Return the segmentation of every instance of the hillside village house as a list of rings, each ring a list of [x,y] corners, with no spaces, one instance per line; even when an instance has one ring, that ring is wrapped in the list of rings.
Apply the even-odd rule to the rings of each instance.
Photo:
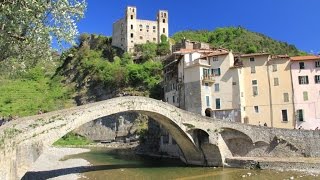
[[[320,56],[300,56],[296,57],[291,57],[291,67],[292,81],[294,94],[294,98],[295,116],[297,124],[296,123],[296,128],[302,127],[304,129],[314,129],[318,127],[320,128]]]
[[[145,20],[137,19],[137,8],[132,6],[128,6],[125,13],[125,17],[117,21],[113,25],[112,46],[118,47],[122,49],[127,52],[133,52],[135,44],[143,44],[149,42],[160,43],[161,39],[160,40],[161,35],[166,35],[167,38],[169,33],[168,18],[168,11],[163,10],[159,10],[156,21]]]
[[[293,111],[292,90],[290,71],[289,58],[288,56],[272,56],[267,53],[256,53],[254,54],[246,54],[241,56],[241,58],[243,65],[239,70],[240,82],[241,104],[241,110],[242,122],[255,125],[263,125],[265,124],[270,127],[285,128],[293,128],[295,123],[294,115]]]

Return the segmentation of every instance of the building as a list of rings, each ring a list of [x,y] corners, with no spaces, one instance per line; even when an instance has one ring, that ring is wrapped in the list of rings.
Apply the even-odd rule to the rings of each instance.
[[[225,49],[210,49],[208,44],[183,40],[181,44],[176,45],[174,49],[178,49],[167,61],[165,67],[165,81],[164,85],[165,95],[165,101],[188,111],[207,116],[230,121],[241,122],[240,109],[240,104],[239,83],[238,70],[235,66],[235,58],[232,52]],[[186,47],[189,49],[182,49]]]
[[[293,103],[293,93],[291,81],[290,64],[290,60],[288,56],[284,55],[272,56],[267,53],[256,53],[252,54],[247,54],[241,55],[242,66],[239,70],[240,82],[241,108],[242,122],[244,123],[256,125],[266,125],[270,127],[285,128],[294,128],[295,123]]]
[[[208,63],[208,66],[202,69],[201,98],[202,105],[201,114],[206,116],[229,121],[236,122],[241,122],[240,107],[239,76],[237,66],[242,64],[238,64],[238,57],[234,57],[234,55],[232,52],[225,49],[217,49],[208,55],[200,58]]]
[[[270,81],[271,109],[272,112],[271,117],[272,123],[272,127],[293,129],[296,123],[295,118],[294,110],[293,95],[293,88],[291,79],[290,62],[290,58],[286,55],[278,55],[276,56],[272,56],[268,62],[268,73]]]
[[[291,68],[292,80],[294,96],[294,101],[296,124],[296,128],[300,127],[304,129],[314,129],[318,127],[320,128],[320,56],[300,56],[296,57],[291,57]]]
[[[137,7],[128,6],[125,13],[125,17],[119,20],[113,24],[112,45],[120,48],[127,52],[133,52],[135,44],[143,44],[149,42],[159,43],[161,40],[161,35],[166,35],[167,38],[169,33],[168,20],[168,11],[160,10],[157,15],[157,20],[155,21],[137,19]]]
[[[272,125],[271,116],[271,110],[270,87],[270,80],[268,75],[267,64],[270,58],[270,55],[266,53],[256,53],[254,54],[249,54],[241,55],[242,67],[239,68],[240,84],[240,94],[241,110],[242,122],[248,124],[259,125],[267,123],[268,127]]]

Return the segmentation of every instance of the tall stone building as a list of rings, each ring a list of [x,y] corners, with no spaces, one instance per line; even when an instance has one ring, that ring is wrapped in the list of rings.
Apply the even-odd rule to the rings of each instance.
[[[135,44],[143,44],[149,42],[160,43],[161,39],[160,37],[164,34],[168,37],[169,28],[168,27],[168,11],[163,10],[159,10],[156,21],[146,20],[137,19],[137,8],[132,6],[128,6],[125,13],[125,17],[119,20],[113,24],[112,45],[120,48],[127,52],[133,52]]]

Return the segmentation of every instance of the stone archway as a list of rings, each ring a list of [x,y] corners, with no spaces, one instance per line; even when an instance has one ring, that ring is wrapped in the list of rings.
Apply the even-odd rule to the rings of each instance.
[[[212,109],[211,108],[207,108],[205,111],[205,116],[208,117],[212,117]]]
[[[181,160],[188,164],[194,164],[203,165],[203,157],[201,152],[194,143],[192,138],[185,131],[186,127],[181,122],[182,112],[175,107],[161,101],[142,97],[121,97],[68,109],[44,114],[20,119],[8,123],[0,128],[0,137],[5,134],[5,129],[13,129],[16,134],[12,135],[11,139],[4,142],[4,149],[0,149],[0,179],[20,179],[29,168],[46,148],[52,144],[57,140],[69,132],[82,125],[93,120],[103,117],[121,112],[125,112],[132,111],[147,115],[152,118],[160,124],[167,130],[176,141],[182,151]]]
[[[220,132],[221,136],[225,142],[228,148],[234,157],[235,156],[243,156],[247,155],[250,151],[254,149],[254,144],[252,140],[249,136],[242,132],[235,129],[227,128],[222,128],[222,132]]]
[[[190,134],[198,148],[202,151],[204,158],[204,164],[207,166],[221,166],[223,165],[222,156],[219,148],[217,145],[213,144],[210,143],[210,136],[208,132],[202,129],[195,128],[187,131]]]

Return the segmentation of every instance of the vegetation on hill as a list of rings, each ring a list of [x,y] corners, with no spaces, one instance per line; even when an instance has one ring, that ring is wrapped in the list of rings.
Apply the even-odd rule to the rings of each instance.
[[[154,61],[151,56],[145,59],[140,63],[136,63],[130,54],[120,52],[122,51],[111,46],[111,41],[109,37],[98,35],[82,35],[79,41],[79,46],[71,48],[71,49],[63,54],[62,58],[64,62],[62,66],[58,69],[57,74],[64,76],[66,83],[74,83],[77,94],[77,104],[83,104],[83,98],[86,101],[95,101],[113,97],[119,94],[137,95],[148,96],[160,99],[162,94],[160,83],[162,80],[162,63],[158,61]]]
[[[0,80],[0,90],[1,94],[0,99],[0,116],[24,116],[36,114],[39,110],[44,111],[51,111],[66,108],[72,106],[73,102],[71,99],[71,91],[68,87],[64,87],[60,82],[59,77],[51,79],[49,76],[45,75],[45,71],[40,67],[36,67],[31,69],[21,77],[14,79],[4,79]]]
[[[177,42],[185,38],[190,40],[204,42],[208,43],[214,47],[221,47],[229,49],[235,52],[244,53],[267,52],[274,54],[282,54],[295,55],[304,54],[304,52],[299,51],[296,47],[285,42],[277,41],[271,38],[259,33],[252,32],[246,29],[239,27],[229,27],[225,28],[218,28],[213,31],[199,30],[201,31],[193,31],[191,30],[178,32],[171,37]]]

